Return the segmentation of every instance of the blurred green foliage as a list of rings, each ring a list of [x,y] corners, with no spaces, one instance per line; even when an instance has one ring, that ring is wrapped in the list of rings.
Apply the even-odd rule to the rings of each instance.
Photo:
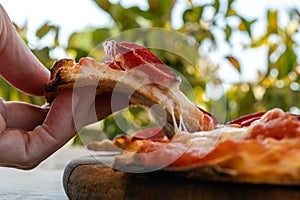
[[[78,61],[81,57],[92,56],[100,60],[104,56],[99,44],[108,39],[113,38],[138,43],[145,46],[156,47],[162,44],[168,49],[174,48],[181,52],[176,54],[171,51],[165,51],[153,48],[153,52],[169,66],[173,68],[187,80],[189,87],[183,84],[182,89],[187,96],[207,110],[214,112],[222,122],[231,120],[239,116],[246,114],[278,107],[288,111],[298,111],[300,107],[299,82],[300,67],[299,62],[299,27],[300,15],[298,10],[292,9],[286,11],[288,18],[287,23],[279,25],[279,12],[275,10],[266,10],[266,25],[262,34],[258,36],[254,34],[253,25],[257,23],[257,19],[248,19],[234,7],[235,0],[214,0],[204,3],[197,1],[187,0],[187,7],[181,16],[172,16],[177,0],[148,0],[148,7],[143,9],[137,6],[125,7],[120,2],[114,3],[108,0],[92,0],[101,12],[105,12],[111,17],[111,22],[108,27],[91,27],[74,33],[69,37],[68,44],[62,48],[68,57],[72,57]],[[202,47],[209,53],[217,52],[218,48],[223,45],[233,46],[236,35],[242,35],[246,40],[242,48],[255,50],[259,48],[267,48],[266,63],[267,69],[258,70],[256,80],[250,81],[241,80],[237,82],[230,83],[230,87],[225,90],[224,95],[220,95],[216,98],[211,98],[207,91],[208,85],[214,88],[222,87],[222,79],[217,73],[219,66],[212,64],[211,60],[200,52]],[[155,126],[144,108],[130,108],[106,119],[101,122],[102,131],[111,138],[125,131],[133,131],[141,127]],[[52,57],[52,52],[62,47],[59,40],[59,27],[47,22],[36,31],[36,37],[42,41],[45,37],[52,38],[52,44],[45,46],[32,46],[26,36],[26,25],[18,30],[25,42],[46,67],[50,67],[56,58]],[[7,100],[18,100],[42,104],[42,99],[29,97],[16,91],[1,80],[0,95]],[[240,58],[229,54],[224,57],[241,76],[242,67],[251,67],[250,65],[244,66],[239,62]],[[169,31],[168,35],[164,36],[148,30],[151,27],[163,28]],[[193,42],[186,40],[179,41],[176,34],[172,36],[172,31],[188,36]],[[183,22],[180,28],[172,28],[172,20],[175,17]],[[121,129],[116,122],[116,118],[123,123]],[[170,40],[163,40],[160,38],[170,38]]]

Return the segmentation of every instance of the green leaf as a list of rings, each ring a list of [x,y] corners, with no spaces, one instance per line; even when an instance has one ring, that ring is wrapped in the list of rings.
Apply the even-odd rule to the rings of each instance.
[[[231,8],[230,7],[226,14],[227,17],[234,16],[238,16],[237,12],[233,9]]]
[[[275,64],[276,68],[277,68],[279,73],[278,78],[280,79],[286,76],[291,72],[292,72],[295,66],[296,66],[296,62],[297,56],[294,50],[291,46],[286,46],[286,48],[285,50],[280,56]]]
[[[237,16],[238,15],[236,11],[232,8],[232,3],[233,5],[234,0],[227,0],[227,7],[225,16],[228,17],[233,16]]]
[[[281,108],[285,110],[288,110],[289,106],[288,107],[288,103],[292,98],[288,98],[286,97],[291,97],[290,90],[288,87],[279,88],[275,87],[269,87],[271,88],[266,88],[266,90],[265,94],[263,98],[264,103],[267,110],[277,107],[277,108]]]
[[[224,31],[225,33],[225,37],[226,41],[229,41],[230,38],[232,33],[232,28],[228,25],[226,25],[226,27]]]
[[[55,30],[55,34],[54,43],[53,47],[56,47],[60,45],[59,38],[59,32],[60,32],[58,27],[56,27]]]
[[[38,59],[47,67],[50,68],[52,65],[54,61],[55,60],[51,59],[50,54],[50,49],[49,47],[45,47],[41,49],[37,49],[33,50],[33,52]]]
[[[255,40],[253,39],[250,46],[252,48],[257,48],[262,46],[265,45],[269,44],[268,35],[266,34],[264,35],[259,38]]]
[[[37,30],[36,35],[38,38],[42,38],[43,37],[52,30],[56,29],[55,28],[55,26],[49,25],[47,21],[46,23]]]
[[[227,3],[226,14],[225,15],[226,17],[233,16],[237,15],[236,11],[233,9],[232,8],[232,3],[235,1],[233,0],[228,0]]]
[[[107,12],[114,21],[122,30],[126,30],[139,27],[137,21],[136,23],[136,18],[139,16],[135,13],[138,10],[142,11],[137,7],[124,8],[120,3],[116,3],[116,4],[111,3],[107,0],[94,0],[97,5],[103,10]]]
[[[94,0],[94,1],[98,6],[99,7],[103,10],[107,12],[109,12],[110,6],[111,8],[111,2],[110,4],[109,0]]]
[[[71,35],[68,42],[68,46],[67,49],[81,49],[85,51],[89,51],[90,49],[94,47],[92,43],[92,40],[93,30],[85,30],[87,31],[80,32],[76,32]]]
[[[134,7],[127,8],[128,12],[133,14],[137,17],[142,17],[146,19],[151,20],[156,17],[152,15],[149,11],[145,11],[141,9],[138,7],[134,6]]]
[[[239,70],[241,70],[240,65],[238,60],[232,56],[226,56],[226,58],[238,72],[242,72]]]
[[[188,22],[199,22],[202,16],[202,15],[204,8],[203,6],[198,6],[200,7],[196,7],[186,10],[183,15],[183,19],[185,23]]]
[[[249,21],[242,17],[240,17],[241,21],[238,27],[240,31],[246,31],[250,37],[252,36],[251,25],[257,21],[255,20],[251,20]]]
[[[17,24],[13,23],[15,29],[18,33],[26,45],[28,45],[28,38],[25,36],[27,36],[27,32],[28,28],[27,29],[28,24],[28,20],[26,20],[24,24],[23,23],[22,27],[18,26]]]
[[[137,124],[139,125],[137,126],[144,127],[150,124],[151,123],[151,119],[149,117],[148,112],[144,107],[138,106],[130,106],[128,109],[128,110],[133,117],[133,121],[136,125]]]
[[[214,1],[213,6],[215,10],[215,16],[220,10],[220,0],[215,0],[215,3]]]
[[[151,11],[155,13],[158,12],[159,12],[160,8],[160,0],[148,0],[148,4]]]
[[[123,113],[117,113],[113,115],[111,115],[103,120],[103,130],[108,137],[108,138],[113,139],[116,135],[120,134],[124,134],[125,133],[123,132],[128,130],[128,123],[127,121],[122,114]],[[118,124],[122,124],[122,130],[118,125]]]
[[[76,55],[75,60],[77,63],[81,58],[89,56],[89,51],[86,51],[82,49],[74,48],[75,49],[72,49],[76,51]]]
[[[256,99],[252,89],[249,89],[239,103],[240,103],[239,116],[245,115],[246,114],[253,113],[254,107],[253,107],[255,104]],[[246,105],[248,106],[245,106]]]
[[[176,1],[174,0],[148,0],[148,2],[150,10],[153,14],[155,16],[164,17],[160,19],[164,21],[164,22],[169,21],[171,17],[171,13],[175,4]]]
[[[101,43],[107,39],[110,35],[110,29],[106,28],[101,28],[97,29],[93,32],[92,37],[92,41],[94,45],[95,46]]]
[[[9,85],[1,76],[0,79],[0,83],[1,85],[0,90],[0,94],[1,98],[2,98],[7,101],[12,100],[10,96],[10,91],[14,89],[11,85]]]
[[[109,12],[111,16],[114,20],[119,26],[122,30],[127,30],[135,28],[139,28],[139,25],[136,20],[137,20],[138,15],[133,12],[129,9],[125,9],[121,4],[112,4],[110,9]]]
[[[278,11],[276,10],[268,10],[267,13],[267,30],[269,34],[275,33],[276,35],[278,32]]]

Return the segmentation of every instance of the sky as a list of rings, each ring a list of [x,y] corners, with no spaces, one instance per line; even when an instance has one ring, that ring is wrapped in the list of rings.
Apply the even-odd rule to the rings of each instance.
[[[102,12],[95,6],[93,1],[89,0],[53,0],[49,1],[41,0],[0,0],[0,2],[4,7],[12,20],[18,24],[23,24],[27,21],[30,30],[34,30],[46,21],[52,22],[61,26],[63,36],[67,36],[71,32],[75,30],[81,30],[86,27],[91,26],[104,26],[109,23],[109,16]],[[266,8],[283,9],[296,7],[300,10],[300,1],[298,0],[243,0],[236,0],[235,7],[237,10],[245,16],[251,18],[264,18]],[[145,0],[120,0],[125,6],[138,5],[143,8],[147,6]],[[186,7],[186,0],[179,0],[176,10],[178,14]],[[172,21],[175,27],[179,27],[181,21],[176,20]],[[195,2],[201,2],[208,1],[210,0],[195,0]],[[112,0],[112,2],[119,2],[116,0]]]
[[[72,32],[82,30],[90,26],[103,27],[110,23],[110,19],[106,13],[102,12],[94,5],[93,1],[87,0],[53,0],[49,1],[41,0],[0,0],[1,3],[8,13],[12,21],[21,26],[27,22],[28,28],[28,38],[35,42],[36,39],[34,35],[36,29],[47,21],[60,26],[60,40],[67,42],[68,37]],[[254,32],[259,35],[259,33],[263,31],[265,14],[266,9],[269,8],[278,9],[282,11],[288,8],[298,8],[300,11],[300,0],[237,0],[234,7],[242,14],[250,19],[256,18],[260,19],[258,23],[255,23]],[[266,57],[262,56],[266,54],[266,49],[262,48],[250,51],[241,49],[238,45],[235,49],[231,49],[225,48],[220,50],[223,54],[230,53],[238,57],[242,57],[240,61],[242,66],[251,66],[251,68],[244,67],[242,70],[245,79],[253,79],[256,74],[256,69],[258,69],[265,65]],[[137,5],[144,9],[147,5],[145,0],[120,0],[126,6]],[[187,5],[185,0],[179,0],[179,3],[177,3],[174,15],[181,14]],[[222,62],[220,73],[236,73],[232,68],[228,62]],[[179,20],[174,20],[172,25],[176,28],[183,22]],[[207,2],[210,0],[195,0],[195,2]],[[213,58],[218,60],[218,55],[211,55]],[[284,16],[280,16],[280,20],[284,23]],[[237,79],[239,76],[232,76],[231,79]],[[117,0],[112,0],[112,2],[120,2]]]

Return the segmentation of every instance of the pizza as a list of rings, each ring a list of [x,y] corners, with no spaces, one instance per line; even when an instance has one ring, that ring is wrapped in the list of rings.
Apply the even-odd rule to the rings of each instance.
[[[129,105],[142,105],[152,108],[153,116],[159,127],[138,131],[134,136],[118,136],[112,141],[94,142],[88,146],[91,150],[104,151],[116,151],[120,152],[115,157],[114,168],[127,172],[149,172],[158,171],[201,180],[242,182],[246,183],[300,185],[300,125],[299,116],[289,113],[277,108],[265,112],[252,114],[224,124],[219,124],[213,115],[194,105],[179,89],[180,77],[147,49],[134,43],[109,41],[104,43],[105,56],[102,61],[98,62],[91,58],[81,58],[78,63],[71,59],[63,59],[56,62],[51,69],[51,80],[45,86],[45,98],[50,104],[59,93],[87,86],[94,86],[97,94],[108,92],[116,92],[129,95]]]

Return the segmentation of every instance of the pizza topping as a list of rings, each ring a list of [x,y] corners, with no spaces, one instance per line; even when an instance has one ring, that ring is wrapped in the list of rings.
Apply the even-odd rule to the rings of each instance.
[[[175,166],[179,167],[181,166],[206,165],[217,165],[222,168],[235,170],[239,175],[248,174],[264,176],[265,172],[278,172],[284,174],[292,173],[295,176],[299,176],[300,162],[299,164],[300,155],[300,151],[299,147],[300,143],[300,139],[298,138],[294,140],[290,139],[279,140],[269,139],[263,142],[263,143],[253,139],[238,142],[230,140],[227,140],[221,143],[209,153],[203,156],[199,156],[197,153],[197,148],[191,148],[186,151],[174,162],[169,166]]]
[[[136,140],[141,140],[148,139],[152,141],[163,141],[165,139],[165,135],[162,129],[160,128],[150,128],[142,130],[141,130],[134,134],[131,139],[132,142]]]
[[[204,113],[206,119],[204,120],[210,121],[216,126],[219,124],[217,118],[211,113],[199,107],[198,108],[199,110]],[[204,130],[213,130],[208,128],[206,129]]]
[[[202,139],[204,141],[211,140],[215,142],[217,142],[224,141],[229,139],[239,141],[241,141],[249,137],[250,134],[248,129],[246,128],[242,128],[230,127],[226,126],[221,128],[220,128],[209,131],[202,131],[191,133],[181,132],[176,135],[172,140],[172,142],[179,142],[184,144],[195,146],[200,146],[198,147],[205,146],[205,145],[201,143]]]
[[[251,137],[254,138],[261,138],[259,139],[270,137],[277,139],[290,138],[300,137],[300,123],[299,119],[295,116],[285,112],[279,109],[275,109],[268,112],[264,115],[263,115],[261,119],[254,123],[251,132]]]
[[[135,68],[139,68],[139,70],[144,71],[148,76],[149,80],[153,82],[158,84],[162,81],[168,80],[172,83],[175,82],[179,83],[181,81],[180,77],[175,74],[172,70],[161,61],[152,53],[146,48],[133,43],[123,42],[108,41],[103,44],[106,56],[103,58],[103,62],[107,64],[110,68],[126,71]]]
[[[274,109],[267,112],[258,120],[246,127],[239,127],[225,126],[209,131],[202,131],[193,133],[179,132],[169,141],[157,141],[140,138],[134,141],[130,144],[128,149],[135,152],[143,166],[148,167],[162,167],[166,166],[173,167],[189,167],[205,165],[216,165],[222,168],[232,170],[236,175],[247,174],[265,178],[264,173],[274,169],[281,174],[289,173],[293,176],[297,177],[300,167],[299,158],[300,160],[300,125],[297,117],[278,109]],[[143,133],[151,133],[152,129]],[[122,160],[122,154],[117,160]],[[293,159],[291,164],[289,159]],[[125,151],[128,151],[126,146]]]
[[[248,181],[254,183],[289,183],[295,181],[298,183],[298,178],[300,174],[300,138],[286,138],[279,140],[269,137],[262,141],[251,138],[240,140],[235,140],[227,139],[221,142],[209,151],[205,153],[201,152],[201,148],[194,146],[187,146],[183,143],[173,141],[169,143],[155,142],[148,140],[140,140],[133,142],[130,146],[129,151],[125,151],[126,158],[117,155],[118,161],[125,162],[130,159],[129,165],[137,161],[142,163],[145,168],[159,168],[167,166],[170,168],[177,168],[192,169],[195,167],[208,166],[217,167],[219,170],[228,172],[238,180]],[[134,157],[127,152],[133,152],[136,157]],[[249,180],[245,179],[246,176]]]
[[[242,141],[255,138],[259,139],[270,138],[279,139],[300,137],[300,120],[295,116],[285,112],[280,109],[274,109],[265,113],[260,119],[255,121],[249,126],[242,127],[238,126],[237,127],[233,126],[235,124],[230,125],[220,126],[216,129],[208,131],[202,131],[193,133],[179,132],[171,141],[181,143],[187,146],[196,147],[207,150],[203,152],[208,152],[217,145],[221,142],[228,140],[237,141]]]
[[[177,160],[177,159],[183,155],[183,153],[189,150],[186,146],[180,143],[162,143],[150,141],[147,140],[142,143],[144,144],[140,146],[139,155],[140,158],[143,163],[144,166],[149,167],[162,167],[170,165],[170,163],[172,163]]]
[[[260,119],[266,112],[258,112],[260,113],[249,114],[251,115],[246,115],[234,120],[227,123],[229,125],[236,124],[241,126],[242,127],[246,127],[251,125],[252,123],[253,122]]]

